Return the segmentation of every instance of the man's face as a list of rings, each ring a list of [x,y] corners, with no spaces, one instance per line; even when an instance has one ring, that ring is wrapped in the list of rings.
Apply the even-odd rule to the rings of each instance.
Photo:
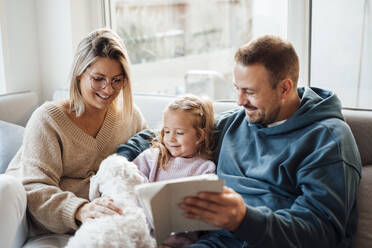
[[[280,86],[273,89],[270,83],[270,76],[263,64],[256,64],[245,66],[239,63],[237,63],[234,68],[234,85],[237,91],[237,102],[239,106],[243,106],[249,122],[259,124],[269,124],[278,121],[280,121],[279,116],[281,109]]]

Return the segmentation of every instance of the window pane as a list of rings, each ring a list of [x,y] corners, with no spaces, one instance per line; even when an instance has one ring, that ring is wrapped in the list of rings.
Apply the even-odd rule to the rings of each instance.
[[[287,13],[287,0],[185,0],[116,0],[114,4],[114,27],[126,44],[132,64],[132,76],[134,84],[134,92],[139,92],[174,95],[186,93],[205,94],[216,100],[231,99],[235,96],[232,85],[232,67],[234,63],[233,57],[237,48],[255,37],[263,34],[270,33],[286,37]]]
[[[372,19],[372,8],[370,1],[360,0],[351,1],[347,0],[332,0],[326,1],[314,0],[312,6],[311,74],[311,85],[319,87],[328,88],[334,90],[341,99],[343,106],[349,107],[372,108],[372,103],[371,99],[372,91]]]

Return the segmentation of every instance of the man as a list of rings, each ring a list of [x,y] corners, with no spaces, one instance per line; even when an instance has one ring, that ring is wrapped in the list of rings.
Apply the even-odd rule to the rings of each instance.
[[[202,220],[222,229],[217,231],[210,231],[191,247],[350,247],[357,225],[356,195],[360,179],[361,163],[356,144],[349,128],[343,119],[340,100],[331,92],[316,88],[297,88],[299,69],[298,57],[291,44],[275,36],[264,36],[249,43],[238,50],[235,56],[234,83],[238,96],[238,105],[243,107],[222,114],[217,121],[216,149],[217,175],[225,180],[226,186],[223,193],[217,194],[203,192],[196,197],[187,198],[180,205],[187,217]]]

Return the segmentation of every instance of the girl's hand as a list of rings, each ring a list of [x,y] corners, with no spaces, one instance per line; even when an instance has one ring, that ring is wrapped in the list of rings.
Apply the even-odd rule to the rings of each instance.
[[[114,204],[112,198],[102,197],[101,198],[97,198],[95,199],[91,202],[83,204],[77,211],[75,217],[78,220],[83,223],[88,219],[92,219],[101,217],[107,215],[109,215],[122,214],[122,210],[117,206]]]

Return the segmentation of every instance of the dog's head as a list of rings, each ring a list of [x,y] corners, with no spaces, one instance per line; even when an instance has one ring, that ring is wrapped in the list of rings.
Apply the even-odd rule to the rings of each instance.
[[[124,190],[128,190],[132,191],[135,185],[147,182],[146,177],[138,170],[137,166],[133,163],[128,161],[125,157],[115,154],[108,157],[101,162],[99,169],[96,175],[91,178],[90,183],[89,199],[92,200],[101,196],[101,194],[109,194],[116,189]]]

